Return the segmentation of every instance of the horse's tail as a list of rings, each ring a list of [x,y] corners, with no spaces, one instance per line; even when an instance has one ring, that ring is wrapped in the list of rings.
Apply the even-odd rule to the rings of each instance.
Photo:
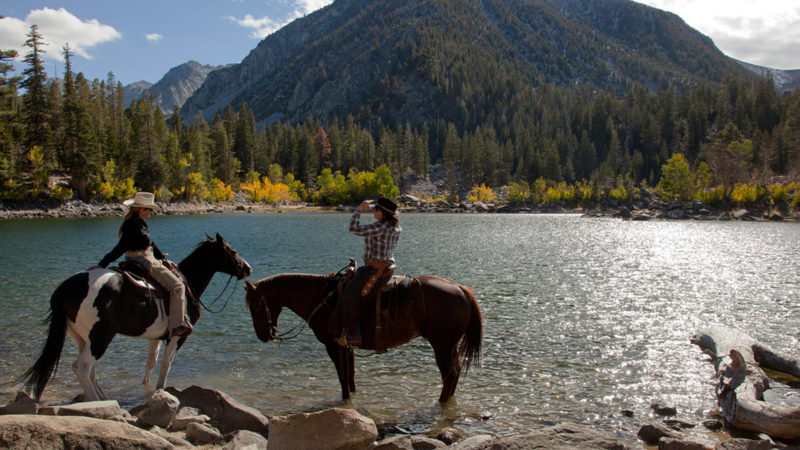
[[[66,288],[64,283],[56,289],[51,298],[51,306],[48,316],[42,323],[49,323],[49,330],[46,342],[41,354],[33,365],[25,373],[22,377],[25,381],[25,391],[30,392],[32,387],[34,398],[38,401],[50,378],[55,374],[65,340],[66,328],[66,316],[64,306]]]
[[[480,366],[481,351],[483,334],[482,323],[482,315],[480,307],[472,291],[467,287],[459,285],[469,301],[471,310],[470,315],[470,319],[465,334],[462,339],[460,344],[458,356],[465,374],[471,365],[475,365]]]

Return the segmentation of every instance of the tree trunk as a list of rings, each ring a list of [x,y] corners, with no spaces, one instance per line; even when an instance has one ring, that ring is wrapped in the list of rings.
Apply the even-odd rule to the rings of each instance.
[[[797,358],[777,352],[740,331],[720,326],[716,326],[700,332],[691,338],[691,342],[697,345],[713,359],[717,375],[716,393],[720,411],[727,424],[737,429],[765,433],[771,437],[789,439],[800,438],[800,407],[792,408],[768,403],[763,400],[763,392],[769,388],[769,380],[762,368],[768,368],[800,377],[800,362]]]

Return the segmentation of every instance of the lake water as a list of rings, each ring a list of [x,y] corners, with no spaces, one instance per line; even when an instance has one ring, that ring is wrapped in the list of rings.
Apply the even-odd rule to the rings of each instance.
[[[715,407],[712,364],[688,339],[705,325],[720,324],[737,328],[781,351],[797,355],[800,317],[800,224],[739,222],[633,222],[566,215],[441,215],[403,214],[403,233],[396,255],[402,274],[435,274],[473,288],[484,314],[483,367],[462,377],[454,400],[441,407],[437,401],[441,384],[430,347],[422,338],[382,355],[356,358],[357,392],[350,402],[342,403],[333,365],[308,328],[292,341],[263,343],[255,337],[240,281],[223,294],[217,308],[232,294],[223,312],[203,314],[190,339],[177,355],[167,383],[182,389],[195,384],[223,391],[270,416],[334,406],[352,407],[381,423],[394,423],[413,432],[429,432],[453,425],[471,434],[486,432],[501,435],[525,432],[566,420],[617,430],[630,437],[651,417],[650,403],[677,406],[681,418],[698,421]],[[0,221],[0,356],[0,398],[5,404],[21,386],[14,381],[37,358],[46,337],[45,317],[54,288],[73,273],[96,263],[114,244],[121,218]],[[149,220],[155,241],[178,262],[209,232],[223,235],[253,267],[251,282],[281,272],[328,273],[347,265],[347,256],[361,258],[363,240],[347,233],[349,214],[304,212],[199,216],[157,216]],[[98,376],[107,393],[127,407],[144,402],[142,382],[147,341],[118,336],[98,365]],[[45,402],[66,401],[82,391],[70,368],[77,352],[68,338],[57,375],[42,395]],[[228,277],[217,274],[203,298],[208,302],[221,294]],[[300,323],[296,315],[284,310],[280,332]],[[484,412],[492,415],[488,420],[477,420]]]

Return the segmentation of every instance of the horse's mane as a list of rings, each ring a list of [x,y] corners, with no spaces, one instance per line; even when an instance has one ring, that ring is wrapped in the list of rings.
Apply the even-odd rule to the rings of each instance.
[[[281,273],[270,276],[261,280],[256,283],[258,285],[268,285],[282,283],[299,283],[305,281],[315,281],[331,279],[335,274],[335,271],[328,274],[318,274],[296,273]]]

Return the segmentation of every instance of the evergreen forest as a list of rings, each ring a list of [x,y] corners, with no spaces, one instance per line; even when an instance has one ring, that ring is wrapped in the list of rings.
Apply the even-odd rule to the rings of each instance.
[[[16,75],[10,62],[17,52],[0,49],[0,198],[5,200],[43,198],[77,198],[88,201],[117,201],[131,196],[137,190],[154,191],[161,201],[188,200],[226,201],[241,191],[257,202],[306,201],[322,204],[353,203],[370,194],[396,197],[405,187],[402,180],[426,177],[434,164],[444,167],[447,200],[493,199],[493,191],[503,186],[509,202],[534,203],[561,201],[578,205],[609,196],[628,201],[642,188],[656,192],[666,200],[749,203],[766,202],[789,209],[800,204],[800,90],[779,94],[770,77],[752,78],[727,77],[721,83],[697,82],[685,87],[651,90],[637,84],[620,93],[581,85],[561,86],[550,84],[503,86],[507,80],[486,80],[484,85],[442,93],[440,99],[448,113],[441,116],[460,120],[432,119],[421,125],[383,123],[366,108],[358,114],[324,118],[310,117],[301,122],[259,125],[246,102],[228,106],[208,122],[200,116],[182,118],[177,109],[167,114],[148,96],[125,106],[123,87],[110,71],[106,80],[91,80],[73,71],[69,46],[62,48],[64,60],[63,78],[48,77],[43,65],[41,36],[33,25],[26,41],[25,70]]]

